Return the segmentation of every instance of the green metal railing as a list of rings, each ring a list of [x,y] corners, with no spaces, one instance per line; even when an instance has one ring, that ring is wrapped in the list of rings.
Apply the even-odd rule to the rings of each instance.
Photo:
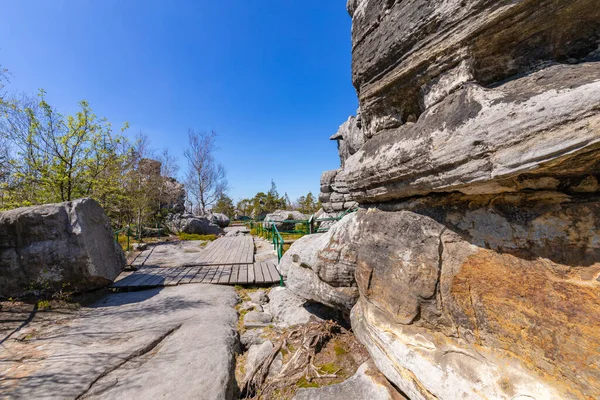
[[[282,258],[284,251],[283,245],[286,244],[281,234],[298,234],[303,235],[326,232],[329,228],[320,228],[321,222],[334,221],[338,221],[350,213],[356,212],[358,208],[356,207],[347,210],[335,217],[321,218],[315,218],[314,214],[307,220],[292,220],[274,221],[270,220],[262,221],[256,221],[252,220],[246,221],[246,225],[258,235],[272,242],[278,256],[278,262]],[[278,229],[277,226],[279,224],[283,227],[287,225],[293,225],[295,229]],[[306,229],[298,229],[298,225],[304,225]]]

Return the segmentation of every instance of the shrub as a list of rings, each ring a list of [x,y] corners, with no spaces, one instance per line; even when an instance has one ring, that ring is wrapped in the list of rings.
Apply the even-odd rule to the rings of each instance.
[[[180,233],[178,236],[180,240],[188,241],[192,241],[192,240],[196,241],[200,240],[207,241],[213,241],[217,239],[217,236],[214,234],[204,234],[206,235],[198,234],[194,234]]]

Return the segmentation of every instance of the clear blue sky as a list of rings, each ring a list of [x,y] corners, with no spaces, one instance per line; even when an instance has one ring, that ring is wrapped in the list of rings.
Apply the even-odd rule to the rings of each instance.
[[[271,178],[276,182],[280,193],[286,192],[294,199],[310,190],[317,194],[321,171],[340,167],[335,143],[327,139],[357,107],[356,95],[351,84],[351,21],[345,9],[345,1],[317,0],[192,1],[118,0],[4,0],[1,7],[0,40],[0,64],[13,74],[8,90],[36,93],[38,88],[46,89],[49,102],[65,113],[74,112],[80,99],[88,100],[97,115],[106,117],[117,127],[127,120],[131,126],[129,137],[140,131],[148,134],[155,149],[167,147],[178,157],[181,168],[186,168],[183,156],[188,128],[217,131],[220,150],[216,157],[227,167],[233,200],[269,190]]]

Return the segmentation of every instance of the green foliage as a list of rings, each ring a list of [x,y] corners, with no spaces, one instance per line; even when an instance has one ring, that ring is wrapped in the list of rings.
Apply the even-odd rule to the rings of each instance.
[[[298,210],[304,214],[309,215],[315,213],[321,206],[320,202],[316,200],[311,191],[306,196],[302,196],[297,200]]]
[[[299,388],[318,388],[319,386],[320,385],[316,382],[312,381],[309,382],[306,378],[307,377],[303,376],[297,381],[296,386]]]
[[[334,351],[337,356],[341,356],[347,353],[347,351],[340,343],[336,343],[334,346]]]
[[[224,214],[231,219],[232,219],[235,213],[235,209],[233,204],[233,200],[226,195],[222,194],[217,201],[215,205],[212,210],[213,212],[220,213]]]
[[[128,146],[124,137],[120,134],[113,133],[111,124],[105,119],[96,117],[86,100],[79,103],[80,110],[73,115],[62,115],[46,102],[45,91],[40,90],[38,101],[28,98],[12,101],[10,107],[3,106],[4,112],[0,121],[0,136],[10,139],[15,151],[10,161],[11,177],[3,182],[8,196],[3,198],[0,207],[7,208],[26,205],[67,201],[83,197],[92,196],[100,200],[108,201],[119,195],[120,183],[122,175],[122,164],[126,162]],[[126,123],[121,132],[128,127]]]
[[[180,240],[189,241],[200,241],[198,240],[207,241],[213,241],[217,239],[217,236],[213,234],[194,234],[180,233],[178,236]]]

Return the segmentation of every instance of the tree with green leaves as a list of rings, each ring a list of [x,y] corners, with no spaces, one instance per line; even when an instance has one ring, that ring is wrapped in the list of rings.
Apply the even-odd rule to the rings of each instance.
[[[301,196],[297,201],[298,206],[298,210],[304,214],[309,215],[315,213],[321,207],[320,202],[317,201],[311,191],[305,196]]]
[[[119,175],[111,174],[111,164],[120,162],[128,155],[122,153],[124,138],[119,134],[114,134],[110,123],[105,119],[96,117],[86,100],[80,102],[80,110],[74,115],[63,116],[46,102],[44,90],[40,90],[39,101],[26,97],[12,101],[3,107],[4,114],[0,122],[0,131],[3,137],[10,141],[15,150],[15,156],[11,159],[13,199],[14,205],[39,204],[71,200],[92,195],[106,185],[118,185]],[[120,133],[128,127],[126,123]]]
[[[232,219],[235,213],[235,208],[233,204],[233,200],[225,194],[222,194],[216,202],[214,207],[213,207],[212,211],[216,213],[220,213],[224,214],[231,219]]]

